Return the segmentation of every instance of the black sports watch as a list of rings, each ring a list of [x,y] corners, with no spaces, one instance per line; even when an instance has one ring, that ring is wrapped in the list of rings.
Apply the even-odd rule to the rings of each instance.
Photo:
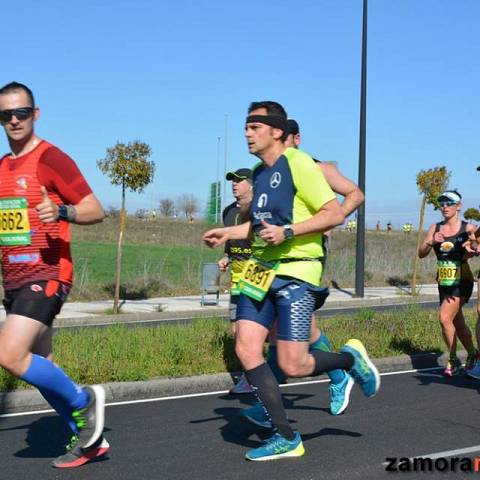
[[[62,204],[58,206],[58,220],[61,220],[68,221],[68,210],[66,205]]]
[[[58,220],[68,221],[66,222],[74,223],[76,219],[76,211],[73,205],[66,205],[62,204],[58,206]]]
[[[290,240],[294,238],[294,232],[292,228],[292,225],[288,224],[283,226],[284,230],[284,234],[285,240]]]

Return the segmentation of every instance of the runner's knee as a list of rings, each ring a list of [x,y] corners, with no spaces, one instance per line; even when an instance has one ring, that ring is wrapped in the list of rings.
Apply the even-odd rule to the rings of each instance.
[[[28,353],[21,350],[5,343],[0,343],[0,366],[7,370],[14,375],[18,376],[24,373],[25,368],[25,364]]]
[[[240,360],[246,369],[255,368],[250,365],[255,364],[261,364],[264,360],[263,355],[262,348],[259,348],[250,342],[244,341],[237,336],[237,339],[235,347],[235,351],[237,356]]]

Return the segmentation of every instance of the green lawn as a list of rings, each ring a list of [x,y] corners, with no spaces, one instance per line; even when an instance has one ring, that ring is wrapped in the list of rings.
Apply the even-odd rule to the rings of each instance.
[[[240,366],[234,354],[234,341],[231,335],[229,322],[217,318],[199,319],[189,325],[164,325],[156,327],[147,327],[130,328],[120,325],[99,329],[60,330],[54,340],[55,359],[77,382],[90,384],[114,381],[134,381],[165,377],[177,377],[239,370]],[[424,352],[445,352],[436,310],[426,310],[413,305],[403,311],[375,312],[368,309],[361,310],[358,315],[341,315],[319,321],[321,328],[326,331],[336,351],[350,338],[358,338],[363,341],[370,355],[374,358],[403,354],[412,354]],[[28,386],[22,382],[8,375],[2,370],[0,374],[0,392]],[[470,308],[467,312],[468,322],[473,332],[475,321],[474,313]]]
[[[123,245],[122,274],[122,283],[129,298],[141,298],[174,294],[178,295],[199,292],[201,266],[205,262],[215,262],[222,253],[202,246],[127,245]],[[116,244],[85,241],[75,241],[72,246],[75,269],[75,286],[71,299],[83,299],[106,298],[112,290],[115,278]]]
[[[190,223],[183,221],[160,220],[155,222],[148,222],[128,217],[122,265],[122,296],[127,299],[175,295],[198,294],[202,262],[213,262],[222,256],[223,248],[212,250],[202,246],[202,234],[213,226],[200,222]],[[114,281],[119,219],[109,218],[102,223],[88,227],[73,225],[72,230],[74,261],[76,270],[75,285],[70,300],[87,300],[112,298]],[[367,231],[365,255],[365,286],[408,285],[411,279],[416,246],[416,236],[395,232],[390,233]],[[323,277],[324,285],[336,284],[340,287],[353,287],[355,280],[355,249],[356,235],[340,228],[333,231],[327,264]],[[435,256],[431,254],[419,263],[417,283],[434,283],[436,269]],[[480,268],[480,257],[470,261],[473,271]],[[223,275],[223,282],[227,287],[228,275]]]

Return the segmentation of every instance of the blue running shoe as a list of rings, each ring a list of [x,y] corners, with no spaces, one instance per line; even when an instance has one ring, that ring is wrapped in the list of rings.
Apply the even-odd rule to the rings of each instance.
[[[290,457],[298,457],[303,456],[305,452],[299,432],[295,432],[295,436],[291,441],[282,436],[278,433],[276,433],[270,438],[264,442],[262,446],[248,451],[246,454],[246,459],[253,461],[267,461]]]
[[[377,369],[369,358],[366,350],[361,341],[355,339],[351,339],[341,348],[341,352],[350,353],[354,358],[354,364],[349,372],[359,384],[364,394],[368,397],[374,397],[380,386],[380,377]]]
[[[235,385],[229,390],[229,393],[234,394],[241,394],[252,393],[253,389],[248,382],[244,373],[243,372],[241,376]]]
[[[477,361],[473,367],[469,370],[467,370],[466,374],[471,377],[476,379],[480,379],[480,363],[477,359]]]
[[[330,411],[332,415],[339,415],[345,411],[349,403],[350,393],[354,383],[352,376],[345,372],[345,376],[344,380],[337,384],[330,382]]]
[[[242,410],[240,413],[241,416],[250,422],[260,427],[267,429],[272,429],[272,423],[266,412],[262,403],[258,402],[251,407]]]

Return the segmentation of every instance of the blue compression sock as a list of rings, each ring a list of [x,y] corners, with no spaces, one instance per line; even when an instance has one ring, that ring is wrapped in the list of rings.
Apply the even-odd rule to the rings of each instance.
[[[310,344],[309,350],[315,349],[320,350],[326,352],[331,352],[332,350],[330,342],[325,334],[322,332],[318,340]],[[327,374],[330,379],[334,384],[338,384],[344,380],[345,376],[345,371],[343,370],[338,369],[327,372]]]
[[[79,430],[76,423],[72,417],[73,410],[59,397],[55,394],[47,390],[43,389],[39,389],[40,392],[45,399],[54,409],[66,422],[74,434],[78,434]]]
[[[272,371],[278,383],[282,384],[286,382],[286,377],[284,373],[280,368],[278,364],[277,353],[277,349],[276,345],[269,345],[267,355],[267,363]]]
[[[62,400],[73,410],[84,408],[87,405],[89,398],[86,390],[77,385],[67,376],[63,370],[47,359],[37,354],[32,354],[31,362],[26,372],[20,378],[30,384],[42,390],[55,394]]]

